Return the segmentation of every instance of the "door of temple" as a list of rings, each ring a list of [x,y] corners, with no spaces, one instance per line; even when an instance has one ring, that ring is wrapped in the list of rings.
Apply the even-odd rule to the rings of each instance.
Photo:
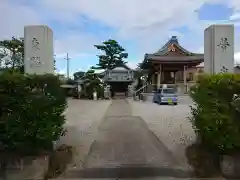
[[[122,96],[126,96],[128,91],[128,84],[130,83],[122,82],[111,82],[110,87],[111,85],[111,93],[112,97],[119,96],[117,95]]]
[[[172,76],[172,72],[170,71],[164,71],[163,74],[164,72],[163,78],[162,82],[163,80],[163,84],[174,84],[175,83],[174,80],[174,76]]]

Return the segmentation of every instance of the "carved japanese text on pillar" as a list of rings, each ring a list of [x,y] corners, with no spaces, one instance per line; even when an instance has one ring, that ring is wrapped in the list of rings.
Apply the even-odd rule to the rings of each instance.
[[[40,44],[38,40],[36,40],[38,39],[34,37],[32,40],[32,49],[36,51],[39,51],[40,50],[39,45]]]
[[[40,66],[41,64],[41,62],[40,57],[31,57],[30,60],[31,64],[30,62],[31,66],[31,67],[36,66]]]
[[[228,72],[228,68],[227,68],[224,66],[222,66],[221,73],[227,73]]]
[[[36,66],[40,66],[41,64],[41,60],[39,56],[32,56],[30,59],[30,63],[31,67]],[[38,40],[36,40],[38,39],[34,37],[33,39],[32,37],[32,50],[36,52],[38,52],[40,50],[39,46],[40,44]]]
[[[224,53],[226,51],[229,46],[230,48],[230,45],[228,41],[228,38],[224,37],[222,38],[221,38],[220,42],[217,46],[221,48]]]

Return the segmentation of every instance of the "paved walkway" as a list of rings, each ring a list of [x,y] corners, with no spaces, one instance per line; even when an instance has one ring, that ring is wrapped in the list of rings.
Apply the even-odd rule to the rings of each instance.
[[[184,168],[189,168],[185,154],[186,147],[194,143],[196,139],[194,131],[192,127],[192,124],[189,119],[191,115],[190,110],[189,103],[184,103],[188,100],[184,99],[176,106],[160,105],[150,102],[138,102],[129,100],[129,104],[131,105],[132,109],[132,116],[139,116],[147,123],[148,127],[164,144],[171,151],[172,151],[176,158],[181,162],[181,166],[186,167]]]
[[[84,161],[82,170],[79,169],[70,171],[66,174],[66,177],[71,178],[123,178],[162,176],[167,177],[184,178],[191,177],[191,172],[181,169],[181,168],[179,163],[172,153],[149,129],[147,125],[141,117],[132,115],[131,107],[127,100],[121,99],[117,100],[113,100],[106,113],[99,127],[97,138],[92,144],[88,154]]]

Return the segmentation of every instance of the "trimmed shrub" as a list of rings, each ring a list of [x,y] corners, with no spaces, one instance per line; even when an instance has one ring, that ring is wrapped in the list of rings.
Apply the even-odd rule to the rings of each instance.
[[[217,74],[215,75],[203,75],[199,77],[199,80],[196,85],[191,88],[190,95],[195,103],[191,108],[192,117],[190,118],[193,124],[195,130],[202,143],[211,149],[220,153],[225,154],[229,154],[234,153],[240,149],[240,122],[238,118],[236,108],[233,104],[234,101],[233,96],[240,93],[240,75],[234,74]]]
[[[64,132],[63,126],[65,119],[63,113],[66,107],[66,99],[63,90],[60,86],[60,82],[58,77],[53,75],[29,75],[25,76],[20,74],[13,74],[5,73],[0,76],[0,140],[1,150],[16,153],[27,155],[39,153],[43,151],[52,149],[52,142],[57,140]]]

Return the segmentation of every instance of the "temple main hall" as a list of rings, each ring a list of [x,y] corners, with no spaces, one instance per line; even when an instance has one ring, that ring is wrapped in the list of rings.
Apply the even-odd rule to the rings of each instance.
[[[148,70],[148,77],[149,85],[153,91],[161,87],[162,84],[166,84],[171,85],[177,87],[179,92],[186,93],[191,85],[192,83],[196,82],[197,75],[202,72],[202,67],[201,65],[204,61],[204,54],[190,52],[181,46],[176,36],[172,36],[168,42],[160,49],[156,52],[151,54],[145,54],[144,60],[141,64],[140,68],[143,69]]]

